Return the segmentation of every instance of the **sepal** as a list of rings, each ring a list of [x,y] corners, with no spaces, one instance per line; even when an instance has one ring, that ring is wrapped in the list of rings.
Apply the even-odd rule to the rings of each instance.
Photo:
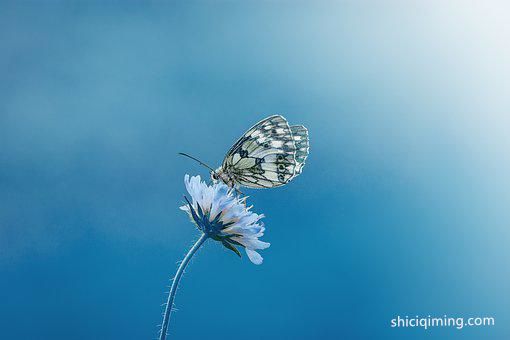
[[[237,248],[230,243],[225,239],[221,241],[224,247],[232,251],[236,254],[241,258],[241,254]]]

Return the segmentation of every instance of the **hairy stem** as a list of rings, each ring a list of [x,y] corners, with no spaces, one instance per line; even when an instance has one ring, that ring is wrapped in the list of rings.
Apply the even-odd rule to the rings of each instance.
[[[167,330],[173,305],[173,303],[178,285],[184,271],[190,260],[196,252],[206,240],[208,236],[206,234],[202,234],[200,238],[196,242],[186,255],[179,267],[175,275],[169,294],[165,309],[163,321],[159,338],[159,340],[165,340],[167,335]]]

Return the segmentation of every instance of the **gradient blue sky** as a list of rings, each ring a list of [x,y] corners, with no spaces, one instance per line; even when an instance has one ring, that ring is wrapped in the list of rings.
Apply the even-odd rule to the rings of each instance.
[[[501,1],[178,2],[0,2],[0,339],[150,339],[156,337],[167,286],[178,262],[199,234],[177,208],[184,193],[184,173],[208,175],[203,169],[175,154],[185,150],[216,166],[230,145],[252,124],[270,114],[281,113],[293,124],[303,124],[310,129],[311,153],[303,174],[288,186],[273,190],[249,191],[255,211],[266,214],[268,250],[263,251],[264,264],[257,267],[209,241],[192,262],[177,294],[177,311],[169,328],[173,339],[510,339],[509,285],[510,123],[510,5]],[[390,320],[398,315],[494,316],[495,327],[455,329],[391,329]]]

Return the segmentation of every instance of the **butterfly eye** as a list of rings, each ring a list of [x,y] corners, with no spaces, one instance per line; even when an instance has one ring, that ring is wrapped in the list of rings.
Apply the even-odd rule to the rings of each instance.
[[[283,161],[284,158],[283,155],[278,155],[277,158],[278,161]]]
[[[285,168],[286,167],[282,164],[279,164],[278,167],[279,170],[284,170]]]

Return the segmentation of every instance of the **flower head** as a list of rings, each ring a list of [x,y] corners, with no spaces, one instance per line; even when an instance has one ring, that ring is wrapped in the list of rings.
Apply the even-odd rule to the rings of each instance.
[[[270,244],[266,242],[262,242],[257,238],[262,237],[265,229],[263,223],[259,221],[265,215],[255,213],[250,211],[251,207],[246,207],[246,197],[241,198],[234,195],[232,191],[228,186],[221,182],[216,183],[210,186],[201,180],[200,176],[195,176],[191,177],[185,174],[185,186],[192,198],[191,202],[186,198],[188,204],[179,207],[188,213],[192,220],[200,230],[213,239],[219,241],[227,248],[233,251],[240,256],[240,253],[236,246],[244,247],[249,259],[255,264],[262,264],[263,258],[256,250],[268,248]]]

